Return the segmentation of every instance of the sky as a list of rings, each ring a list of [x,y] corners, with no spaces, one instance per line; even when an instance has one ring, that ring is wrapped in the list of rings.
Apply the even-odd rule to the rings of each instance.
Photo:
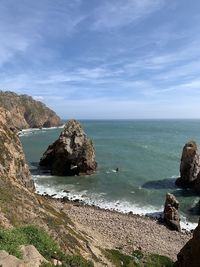
[[[58,113],[62,118],[91,119],[131,119],[160,118],[200,118],[200,1],[196,0],[58,0],[0,0],[0,88],[22,94],[27,94],[43,102]]]

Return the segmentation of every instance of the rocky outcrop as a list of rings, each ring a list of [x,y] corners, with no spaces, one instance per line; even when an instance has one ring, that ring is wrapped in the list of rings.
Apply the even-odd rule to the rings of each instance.
[[[183,149],[182,154],[180,168],[180,173],[181,177],[176,180],[176,185],[184,188],[193,187],[196,180],[200,171],[200,159],[196,142],[192,141],[186,143]]]
[[[178,202],[173,194],[167,193],[166,196],[166,200],[164,210],[164,220],[165,222],[171,229],[179,231],[181,230],[180,223],[180,219],[178,210],[179,206],[179,202]]]
[[[25,261],[21,260],[14,256],[10,255],[6,251],[2,250],[1,252],[0,250],[0,266],[5,267],[29,267],[23,262]]]
[[[186,244],[177,255],[177,261],[174,266],[175,267],[199,267],[200,265],[200,255],[199,257],[200,249],[200,219],[197,227],[194,231],[193,236],[193,238],[186,243]]]
[[[15,132],[14,125],[12,128],[12,117],[9,111],[8,111],[0,107],[0,152],[1,150],[0,159],[0,177],[7,177],[11,180],[14,181],[14,180],[29,189],[34,190],[34,184],[31,177],[28,166],[26,163],[21,143],[18,137]]]
[[[34,100],[32,97],[25,95],[18,95],[12,92],[6,92],[0,91],[0,107],[2,107],[9,111],[10,111],[12,118],[13,125],[18,129],[32,128],[49,127],[57,126],[61,125],[61,119],[57,116],[55,112],[50,109],[45,105],[42,102]]]
[[[21,247],[22,259],[18,259],[17,257],[10,255],[5,251],[4,250],[0,251],[0,266],[5,267],[40,267],[41,263],[47,263],[47,261],[38,251],[33,245],[26,245],[28,246],[23,246]]]
[[[27,265],[29,267],[40,267],[41,263],[46,263],[48,262],[38,251],[33,245],[26,245],[21,246],[21,251],[23,256],[22,257],[24,261]]]
[[[58,140],[57,140],[51,145],[47,149],[40,161],[40,165],[50,170],[52,175],[66,176],[91,174],[95,172],[97,165],[95,158],[95,152],[93,144],[91,140],[87,137],[82,128],[79,122],[75,120],[70,120],[66,125]]]
[[[176,180],[176,184],[178,187],[185,188],[190,188],[198,193],[200,193],[200,158],[197,145],[195,141],[191,141],[187,143],[186,143],[183,149],[182,155],[181,159],[180,170],[181,177]]]

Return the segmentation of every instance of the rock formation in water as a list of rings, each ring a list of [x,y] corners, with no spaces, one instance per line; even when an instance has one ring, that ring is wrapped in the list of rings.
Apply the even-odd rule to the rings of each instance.
[[[47,149],[40,161],[40,166],[44,166],[46,168],[50,170],[52,175],[66,176],[77,175],[91,174],[95,172],[97,165],[95,158],[95,152],[93,144],[91,140],[87,137],[82,128],[79,122],[75,120],[70,120],[66,125],[58,140],[57,140],[51,145]]]
[[[181,230],[180,223],[180,219],[178,210],[179,206],[179,203],[173,194],[167,193],[166,196],[166,200],[164,210],[164,220],[169,227],[174,230],[180,231]]]
[[[34,185],[30,174],[28,166],[26,163],[21,143],[17,135],[16,135],[14,126],[12,124],[12,116],[9,111],[2,108],[0,108],[0,162],[0,177],[9,177],[9,179],[14,180],[28,188],[32,190],[34,189]]]
[[[61,125],[61,119],[57,116],[55,112],[48,108],[46,105],[39,101],[34,100],[32,97],[25,95],[17,95],[16,93],[10,92],[5,91],[7,92],[0,91],[0,107],[2,107],[9,111],[10,111],[12,117],[12,121],[15,127],[18,129],[32,128],[49,127],[57,126]]]
[[[181,160],[180,168],[180,172],[181,176],[176,180],[176,184],[178,187],[185,188],[190,188],[198,193],[200,193],[200,158],[197,145],[195,141],[191,141],[187,143],[186,143],[183,149]]]
[[[194,231],[193,236],[193,238],[186,243],[186,244],[177,255],[177,261],[174,265],[174,267],[199,267],[200,265],[200,219],[197,227]]]

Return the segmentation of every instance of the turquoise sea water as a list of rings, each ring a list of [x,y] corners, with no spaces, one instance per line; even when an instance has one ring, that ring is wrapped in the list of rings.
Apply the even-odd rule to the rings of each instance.
[[[180,202],[180,210],[184,220],[191,222],[197,222],[198,218],[193,208],[198,201],[199,197],[191,194],[189,190],[181,190],[175,187],[174,183],[175,178],[179,176],[179,166],[183,145],[190,140],[196,140],[200,145],[200,120],[126,120],[122,121],[82,121],[85,132],[91,137],[95,145],[98,165],[97,173],[91,176],[79,177],[57,177],[37,175],[36,171],[33,176],[37,186],[37,190],[51,194],[57,193],[57,196],[66,195],[74,199],[76,198],[83,199],[86,203],[93,204],[106,208],[113,208],[120,211],[139,213],[149,213],[158,211],[163,209],[166,192],[174,193]],[[34,169],[47,146],[57,139],[62,129],[26,130],[21,138],[30,168]],[[118,166],[120,172],[114,172]],[[63,190],[68,190],[68,193],[64,193]]]

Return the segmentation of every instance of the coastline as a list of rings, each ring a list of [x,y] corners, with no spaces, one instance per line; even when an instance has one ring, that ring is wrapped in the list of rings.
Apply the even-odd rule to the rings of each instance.
[[[103,199],[99,200],[92,199],[87,196],[87,192],[73,192],[65,190],[59,191],[60,192],[55,191],[51,188],[47,188],[39,187],[34,178],[34,182],[36,187],[36,192],[41,195],[55,199],[61,201],[65,199],[65,201],[76,205],[77,206],[93,207],[99,210],[114,212],[121,214],[130,215],[143,216],[147,218],[158,221],[162,221],[163,217],[164,203],[165,200],[163,198],[163,205],[159,208],[152,206],[148,206],[142,207],[135,204],[135,205],[125,201],[120,203],[120,200],[111,202],[105,201]],[[195,229],[198,224],[199,223],[195,223],[187,221],[185,217],[181,214],[181,221],[180,221],[182,232],[187,231],[191,231]],[[50,176],[45,176],[48,177]]]
[[[101,247],[120,250],[124,253],[130,254],[135,250],[140,250],[145,253],[154,253],[170,257],[174,262],[176,259],[176,255],[180,250],[192,236],[192,231],[187,231],[181,232],[173,231],[166,227],[163,223],[156,219],[148,216],[130,213],[123,213],[113,210],[108,210],[74,201],[53,198],[52,196],[46,195],[45,197],[58,209],[62,210],[73,222],[77,228],[89,237],[93,243]]]

